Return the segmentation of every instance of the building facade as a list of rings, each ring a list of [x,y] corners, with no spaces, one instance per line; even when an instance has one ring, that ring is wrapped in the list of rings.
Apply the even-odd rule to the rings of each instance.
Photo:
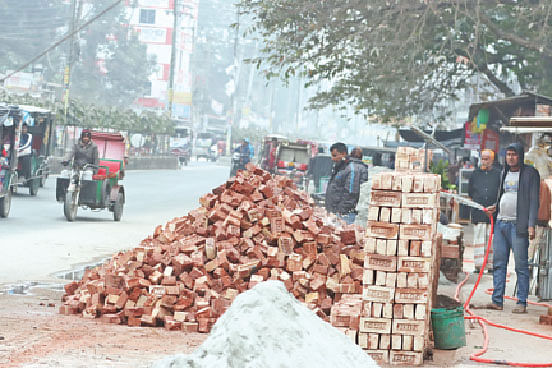
[[[136,102],[136,108],[144,110],[164,111],[171,110],[172,118],[183,120],[191,120],[192,94],[192,71],[190,65],[194,36],[197,25],[199,0],[126,0],[125,9],[130,28],[138,33],[140,42],[146,44],[148,56],[155,61],[155,67],[149,79],[148,94],[138,98]],[[171,61],[174,61],[174,69],[171,71]],[[172,106],[170,106],[171,99],[172,94]]]

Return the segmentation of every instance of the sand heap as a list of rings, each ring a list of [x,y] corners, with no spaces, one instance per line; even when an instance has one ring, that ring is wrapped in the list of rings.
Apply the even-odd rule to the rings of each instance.
[[[323,209],[313,207],[306,193],[297,190],[290,179],[279,176],[273,177],[267,172],[249,164],[248,169],[200,198],[201,207],[182,217],[171,220],[164,226],[158,226],[153,235],[142,241],[139,247],[113,256],[108,263],[86,272],[81,281],[67,284],[60,312],[66,314],[79,314],[87,318],[100,318],[106,322],[136,326],[163,326],[168,329],[207,332],[230,305],[237,295],[266,280],[280,280],[299,301],[303,302],[319,316],[335,325],[352,332],[358,330],[362,301],[363,252],[360,243],[362,236],[351,226],[335,227],[327,222],[328,217]]]
[[[259,284],[252,289],[238,296],[232,305],[216,323],[210,335],[198,349],[189,355],[179,355],[168,357],[154,364],[154,368],[195,368],[298,367],[339,367],[358,368],[378,367],[371,358],[342,333],[323,321],[286,291],[283,283],[276,281],[267,281]]]

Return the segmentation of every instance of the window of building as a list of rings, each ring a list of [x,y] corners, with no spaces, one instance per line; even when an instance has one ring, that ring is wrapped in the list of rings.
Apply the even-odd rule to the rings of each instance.
[[[140,12],[140,23],[147,24],[155,24],[155,18],[156,12],[155,14],[155,9],[141,9]]]
[[[151,96],[152,94],[152,83],[151,81],[147,81],[144,85],[144,96]]]

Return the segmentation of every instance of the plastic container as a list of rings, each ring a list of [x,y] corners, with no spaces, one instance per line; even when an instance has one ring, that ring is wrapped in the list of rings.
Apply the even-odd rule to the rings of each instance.
[[[458,307],[453,309],[437,308],[432,309],[431,314],[435,348],[443,350],[450,350],[459,348],[466,345],[464,315],[464,311],[462,307]]]

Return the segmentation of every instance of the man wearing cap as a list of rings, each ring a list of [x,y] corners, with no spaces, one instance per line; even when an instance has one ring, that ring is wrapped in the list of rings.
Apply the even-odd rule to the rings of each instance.
[[[74,166],[81,169],[84,165],[89,164],[97,166],[98,164],[98,148],[96,144],[92,141],[92,135],[90,131],[83,131],[79,140],[74,146],[70,154],[62,163],[67,164],[72,158],[74,161]]]
[[[471,199],[484,207],[488,207],[496,204],[497,197],[500,184],[501,172],[497,167],[493,166],[494,156],[494,152],[488,148],[481,151],[480,167],[476,168],[470,177],[468,194]],[[490,223],[489,217],[482,211],[473,207],[471,210],[471,221],[474,225],[474,257],[476,272],[478,272],[482,265],[490,229],[489,223]],[[488,265],[492,265],[492,259],[488,259]]]
[[[527,301],[529,289],[529,278],[528,255],[529,239],[534,239],[539,205],[539,199],[540,177],[538,171],[532,167],[524,164],[524,153],[523,146],[519,143],[512,143],[506,149],[506,164],[501,177],[496,206],[491,206],[487,209],[492,212],[497,212],[497,220],[494,231],[493,252],[493,287],[492,303],[488,305],[488,309],[503,310],[507,266],[511,249],[514,253],[515,267],[518,287],[517,292],[518,303],[511,313],[526,313]]]

